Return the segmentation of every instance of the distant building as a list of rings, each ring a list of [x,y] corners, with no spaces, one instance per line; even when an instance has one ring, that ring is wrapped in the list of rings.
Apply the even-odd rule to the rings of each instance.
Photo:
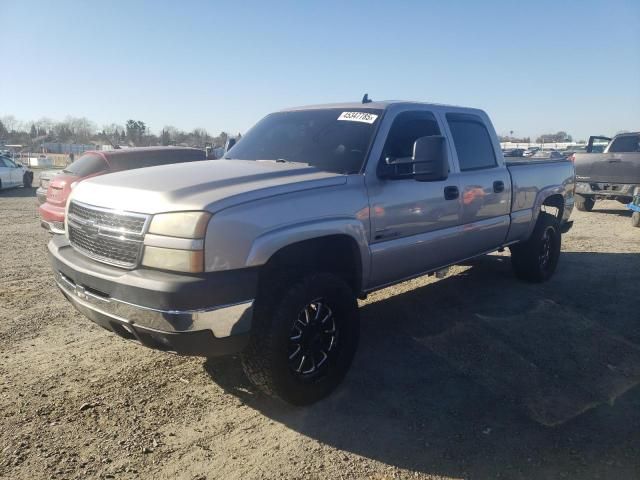
[[[72,154],[76,155],[88,150],[96,150],[96,144],[75,144],[69,143],[47,142],[43,142],[42,145],[43,150],[49,153],[68,154]]]

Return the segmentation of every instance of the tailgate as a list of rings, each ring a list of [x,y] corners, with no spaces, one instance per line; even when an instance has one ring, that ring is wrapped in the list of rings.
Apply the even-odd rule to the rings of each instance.
[[[576,173],[580,180],[587,180],[591,182],[604,183],[635,184],[640,184],[640,153],[621,153],[589,154],[585,155],[584,162],[577,158],[576,161]],[[588,157],[594,157],[591,162]]]

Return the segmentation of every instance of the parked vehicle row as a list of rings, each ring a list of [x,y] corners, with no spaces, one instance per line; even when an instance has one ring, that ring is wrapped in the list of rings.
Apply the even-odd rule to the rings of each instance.
[[[294,404],[309,404],[329,394],[346,374],[358,344],[359,326],[357,300],[376,290],[483,254],[509,247],[517,277],[536,283],[551,278],[560,258],[561,234],[572,225],[568,220],[574,204],[574,165],[563,159],[544,158],[531,162],[505,162],[496,133],[486,113],[475,109],[409,102],[364,102],[296,108],[271,114],[260,121],[220,160],[158,166],[90,178],[71,189],[70,179],[54,178],[68,189],[66,235],[54,235],[48,245],[55,281],[68,300],[90,320],[119,335],[156,349],[201,356],[240,354],[247,377],[263,391]]]

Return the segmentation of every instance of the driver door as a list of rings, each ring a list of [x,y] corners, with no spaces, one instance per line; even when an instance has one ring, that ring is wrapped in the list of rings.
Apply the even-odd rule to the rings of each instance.
[[[372,226],[371,241],[372,269],[369,287],[378,287],[434,269],[456,259],[456,249],[448,239],[461,220],[458,178],[453,169],[449,155],[449,177],[442,181],[419,182],[412,178],[393,179],[383,178],[379,175],[368,175],[366,180],[370,203],[370,214]],[[400,112],[394,119],[378,162],[378,171],[386,166],[386,158],[411,157],[415,140],[424,136],[441,135],[442,129],[434,113],[424,110]]]

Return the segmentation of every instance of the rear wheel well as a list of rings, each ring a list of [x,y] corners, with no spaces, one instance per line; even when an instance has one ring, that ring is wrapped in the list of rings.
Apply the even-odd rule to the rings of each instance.
[[[558,194],[554,194],[546,198],[541,206],[541,211],[552,215],[556,217],[558,221],[562,221],[564,210],[564,199],[562,195]]]
[[[362,268],[359,247],[354,239],[346,235],[331,235],[299,242],[285,246],[272,255],[268,261],[262,268],[259,275],[259,289],[272,287],[275,279],[295,280],[310,272],[326,272],[335,274],[344,280],[353,290],[356,295],[361,291],[361,282]]]

